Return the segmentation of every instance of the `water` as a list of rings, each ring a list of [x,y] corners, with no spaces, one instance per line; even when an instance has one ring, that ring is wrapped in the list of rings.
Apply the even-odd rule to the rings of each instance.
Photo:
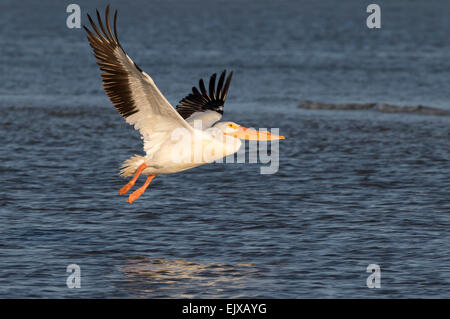
[[[382,8],[382,30],[368,30],[365,26],[365,7],[359,2],[305,1],[253,2],[244,6],[238,1],[210,2],[200,1],[136,2],[131,4],[109,1],[119,12],[119,36],[125,49],[144,70],[151,74],[161,90],[174,105],[199,79],[226,68],[236,71],[225,108],[225,118],[250,127],[280,127],[280,133],[289,137],[280,143],[280,169],[275,175],[260,175],[260,164],[211,164],[178,174],[157,177],[144,195],[131,206],[117,192],[126,181],[118,177],[118,166],[130,155],[141,152],[140,136],[119,117],[104,95],[92,54],[82,31],[65,28],[66,3],[1,1],[0,64],[1,73],[0,166],[2,189],[0,196],[0,297],[272,297],[276,298],[385,297],[450,297],[450,214],[449,117],[408,114],[385,114],[372,111],[334,111],[305,110],[295,107],[302,99],[336,103],[387,103],[399,105],[427,105],[450,110],[448,83],[450,67],[449,8],[446,1],[415,1],[379,2]],[[366,288],[366,266],[379,263],[382,273],[382,289]],[[74,262],[81,267],[81,289],[68,289],[66,267]],[[87,11],[106,6],[102,1],[77,2]]]

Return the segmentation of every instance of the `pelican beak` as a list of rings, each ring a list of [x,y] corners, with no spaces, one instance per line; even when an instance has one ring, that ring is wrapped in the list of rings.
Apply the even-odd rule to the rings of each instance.
[[[237,138],[247,140],[261,140],[259,141],[275,140],[286,139],[284,138],[286,137],[273,134],[267,131],[259,131],[252,129],[246,128],[242,126],[239,126],[234,132],[228,133],[224,133],[225,135],[229,135],[234,137]]]

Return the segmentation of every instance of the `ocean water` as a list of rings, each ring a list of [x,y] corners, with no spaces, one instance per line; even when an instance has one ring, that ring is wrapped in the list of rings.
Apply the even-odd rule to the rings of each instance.
[[[83,30],[65,27],[67,1],[1,1],[0,6],[0,111],[0,172],[2,187],[0,194],[0,297],[95,298],[107,297],[148,298],[262,297],[271,298],[450,298],[450,116],[410,114],[386,114],[373,111],[307,110],[296,107],[300,101],[309,100],[330,103],[383,103],[408,106],[420,104],[450,110],[449,74],[450,70],[449,5],[448,1],[378,1],[382,10],[382,29],[370,31],[365,24],[367,3],[362,1],[233,1],[108,1],[119,10],[118,31],[123,47],[139,66],[151,75],[160,89],[174,106],[201,78],[224,69],[235,71],[223,118],[250,127],[278,128],[288,139],[280,141],[278,173],[270,175],[260,175],[261,163],[210,164],[178,174],[158,176],[140,199],[130,206],[118,191],[127,181],[118,177],[118,168],[130,155],[143,152],[139,134],[122,120],[104,94],[95,61]],[[378,264],[381,269],[381,289],[368,289],[366,284],[368,264]],[[81,288],[69,289],[66,284],[68,264],[78,264],[81,269]],[[86,24],[85,14],[106,7],[106,1],[79,1]]]

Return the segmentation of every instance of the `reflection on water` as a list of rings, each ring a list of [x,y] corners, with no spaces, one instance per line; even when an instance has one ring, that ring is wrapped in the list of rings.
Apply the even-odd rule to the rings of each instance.
[[[235,298],[248,296],[241,292],[247,287],[251,280],[253,274],[259,271],[256,265],[245,263],[233,264],[235,265],[214,262],[204,263],[199,263],[184,259],[149,258],[141,256],[135,256],[127,260],[128,265],[124,267],[119,268],[126,276],[122,289],[128,289],[132,295],[143,297],[150,297],[193,298],[197,297],[200,290],[203,297],[207,296],[212,298],[229,297]]]

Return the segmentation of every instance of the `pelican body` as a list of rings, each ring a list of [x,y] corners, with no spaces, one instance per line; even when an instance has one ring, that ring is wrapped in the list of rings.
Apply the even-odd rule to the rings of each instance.
[[[122,166],[121,173],[123,177],[134,176],[119,192],[120,195],[126,194],[134,185],[140,175],[148,175],[145,184],[129,195],[128,202],[132,203],[145,192],[152,179],[158,175],[176,173],[208,163],[237,152],[242,144],[240,139],[255,140],[267,140],[284,139],[284,137],[272,134],[266,131],[258,131],[246,128],[233,122],[219,122],[223,114],[223,108],[228,92],[233,73],[222,72],[216,85],[216,74],[211,75],[207,89],[203,80],[199,79],[199,88],[193,87],[191,93],[181,100],[175,110],[161,93],[150,76],[139,68],[124,51],[118,39],[116,23],[117,19],[117,11],[115,11],[112,31],[108,5],[105,13],[105,25],[97,11],[98,27],[88,14],[88,18],[93,31],[83,26],[87,33],[89,42],[97,59],[97,63],[103,72],[101,75],[105,92],[115,107],[128,123],[139,131],[144,142],[145,156],[135,155],[126,160]]]

